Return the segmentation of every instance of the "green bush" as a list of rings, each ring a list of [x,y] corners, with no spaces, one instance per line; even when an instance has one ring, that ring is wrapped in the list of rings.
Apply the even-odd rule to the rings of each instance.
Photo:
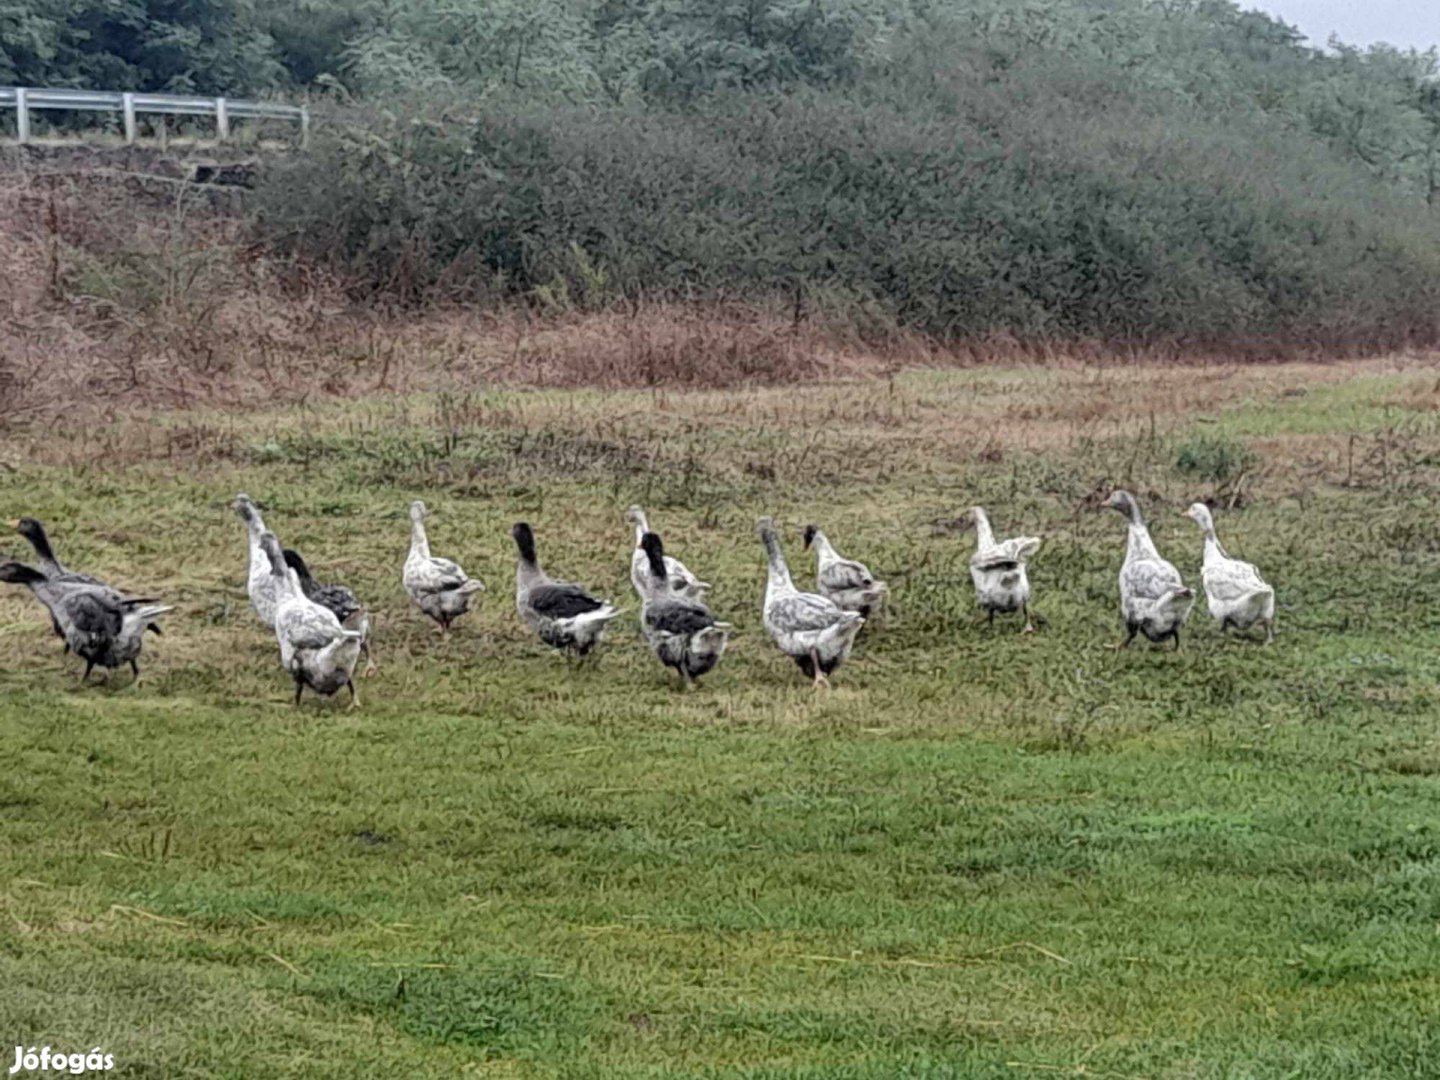
[[[1082,73],[1062,67],[1011,73],[1007,92],[950,100],[951,108],[906,109],[901,94],[844,95],[818,90],[717,94],[684,108],[493,105],[473,119],[364,110],[329,122],[313,153],[273,171],[260,193],[262,232],[283,250],[329,265],[360,295],[404,302],[583,296],[590,305],[640,296],[786,298],[824,295],[864,314],[951,342],[1004,338],[1033,343],[1092,341],[1239,350],[1306,349],[1372,350],[1435,342],[1440,296],[1440,231],[1382,186],[1298,134],[1166,114],[1127,100],[1099,77],[1087,82],[1104,100],[1102,109],[1056,102]]]
[[[1219,484],[1234,481],[1258,464],[1258,455],[1242,444],[1222,437],[1200,436],[1189,440],[1178,447],[1175,465],[1177,470],[1188,475]]]

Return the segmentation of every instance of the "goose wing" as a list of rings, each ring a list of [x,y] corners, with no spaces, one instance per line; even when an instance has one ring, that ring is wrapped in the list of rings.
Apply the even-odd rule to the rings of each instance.
[[[341,623],[363,607],[351,589],[340,585],[328,584],[316,586],[308,595],[311,600],[331,611]]]
[[[1121,574],[1121,586],[1127,594],[1138,599],[1156,600],[1183,586],[1182,579],[1173,565],[1162,559],[1141,559],[1126,563]]]
[[[75,629],[91,636],[114,637],[120,634],[123,623],[123,613],[120,606],[112,602],[110,598],[90,589],[78,589],[61,595],[59,603],[64,615]]]
[[[817,580],[825,587],[835,591],[868,588],[874,584],[874,579],[867,567],[857,561],[841,559],[831,563],[818,573]]]
[[[844,616],[839,608],[826,598],[811,593],[799,593],[793,596],[774,601],[767,612],[768,620],[778,629],[788,632],[819,631],[834,625]]]
[[[600,609],[603,603],[586,592],[582,587],[571,583],[554,582],[533,587],[529,590],[527,601],[530,608],[542,617],[554,620],[571,618]]]
[[[413,584],[422,591],[437,592],[452,591],[459,588],[469,580],[465,573],[458,564],[448,559],[432,556],[419,562],[413,570]]]
[[[1270,587],[1262,579],[1256,567],[1248,563],[1232,559],[1204,571],[1203,577],[1207,592],[1217,600],[1225,602],[1239,601],[1258,592],[1270,591]]]
[[[646,626],[653,630],[674,635],[691,635],[716,623],[715,618],[704,605],[679,602],[665,602],[645,605],[643,616]]]
[[[296,649],[319,649],[328,645],[339,636],[341,629],[333,613],[314,603],[287,605],[281,623],[286,640]]]

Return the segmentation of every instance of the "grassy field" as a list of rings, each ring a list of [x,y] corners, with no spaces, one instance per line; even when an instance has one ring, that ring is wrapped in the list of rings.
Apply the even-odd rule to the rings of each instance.
[[[0,1041],[81,1050],[105,1046],[120,1076],[895,1077],[1440,1077],[1440,383],[1433,368],[1398,362],[1304,367],[932,371],[820,388],[677,394],[506,391],[370,400],[251,415],[168,413],[0,439],[0,518],[32,513],[49,523],[62,559],[179,605],[142,659],[145,680],[77,688],[40,610],[18,589],[0,592]],[[1098,502],[1116,484],[1137,492],[1163,551],[1198,585],[1199,534],[1176,510],[1215,495],[1220,536],[1278,585],[1280,637],[1272,647],[1222,637],[1199,606],[1183,649],[1113,652],[1123,521]],[[238,489],[254,495],[281,538],[371,601],[381,673],[362,685],[363,710],[308,698],[296,711],[273,644],[244,601],[244,530],[225,505]],[[753,519],[768,511],[779,519],[797,577],[809,574],[798,531],[810,519],[893,584],[893,610],[869,626],[831,693],[817,695],[759,626],[764,567]],[[683,697],[638,639],[627,578],[629,502],[643,502],[671,550],[715,585],[714,608],[737,625],[731,652],[699,691]],[[511,521],[533,521],[547,566],[631,605],[597,664],[577,671],[526,635],[513,612]],[[988,630],[972,608],[964,509],[986,504],[1000,532],[1046,536],[1031,572],[1045,626],[1027,638],[1010,619]],[[400,592],[408,499],[430,503],[432,543],[491,586],[447,643]]]

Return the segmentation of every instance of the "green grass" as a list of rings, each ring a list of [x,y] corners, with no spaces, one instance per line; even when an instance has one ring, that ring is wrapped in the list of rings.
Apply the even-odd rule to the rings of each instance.
[[[47,519],[63,558],[179,604],[144,656],[145,681],[76,689],[39,609],[13,589],[0,595],[0,890],[0,1038],[73,1051],[104,1045],[122,1076],[907,1077],[1415,1077],[1440,1075],[1440,655],[1440,467],[1432,419],[1386,458],[1344,459],[1350,439],[1386,439],[1367,419],[1434,378],[1355,372],[1327,429],[1308,395],[1234,393],[1196,425],[1184,412],[1119,415],[1055,430],[1049,416],[973,428],[962,410],[1000,416],[1048,383],[1031,372],[903,376],[893,386],[819,388],[805,403],[776,395],[494,394],[329,406],[239,420],[200,415],[123,422],[65,440],[10,438],[0,460],[45,462],[0,473],[0,510]],[[529,518],[550,568],[628,601],[626,504],[642,500],[673,550],[716,585],[714,606],[738,628],[731,652],[697,693],[679,695],[626,620],[595,666],[576,670],[526,636],[512,612],[510,522]],[[1222,538],[1279,586],[1281,635],[1273,647],[1222,637],[1199,609],[1180,654],[1148,647],[1112,653],[1122,522],[1094,494],[1123,481],[1142,497],[1161,548],[1198,585],[1199,534],[1175,514],[1211,482],[1176,467],[1184,449],[1225,439],[1254,456],[1240,506],[1216,513]],[[223,504],[244,488],[284,539],[372,601],[381,667],[357,713],[311,699],[294,711],[274,647],[245,605],[243,529]],[[894,603],[820,697],[765,638],[758,611],[764,568],[752,521],[776,512],[796,571],[807,569],[798,529],[809,518],[895,585]],[[1029,639],[973,615],[960,511],[984,501],[1001,531],[1044,534],[1032,572],[1045,627]],[[481,608],[444,644],[398,590],[413,495],[432,505],[431,542],[490,584]],[[1273,422],[1253,444],[1243,425],[1263,407]],[[1055,375],[1065,408],[1092,391]]]

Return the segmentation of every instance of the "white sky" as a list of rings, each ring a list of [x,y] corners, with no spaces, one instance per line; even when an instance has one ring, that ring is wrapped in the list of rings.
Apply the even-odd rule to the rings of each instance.
[[[1257,8],[1299,28],[1315,46],[1324,46],[1332,32],[1348,44],[1362,46],[1382,41],[1401,47],[1429,48],[1440,44],[1440,0],[1240,0],[1242,7]]]

